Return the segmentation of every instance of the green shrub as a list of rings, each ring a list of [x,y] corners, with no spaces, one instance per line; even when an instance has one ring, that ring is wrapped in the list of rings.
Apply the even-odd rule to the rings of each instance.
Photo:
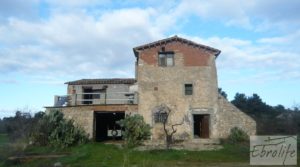
[[[62,113],[58,111],[50,111],[49,115],[44,115],[42,119],[38,122],[35,133],[32,134],[32,139],[34,144],[39,145],[48,145],[60,148],[63,148],[79,144],[86,143],[88,140],[88,136],[84,131],[83,129],[79,127],[74,125],[74,121],[72,120],[68,120],[63,118],[63,113]]]
[[[230,134],[228,137],[227,142],[232,144],[243,143],[247,142],[249,141],[249,137],[246,132],[245,132],[239,128],[235,127],[231,129]]]
[[[34,130],[34,128],[36,125],[39,119],[38,114],[43,114],[43,112],[39,112],[33,117],[29,112],[25,112],[17,111],[14,117],[5,117],[1,122],[0,120],[0,124],[2,124],[2,129],[0,129],[1,132],[0,133],[4,133],[8,134],[9,140],[14,142],[21,141],[25,141],[30,135]]]
[[[151,129],[150,125],[146,124],[144,121],[143,117],[140,115],[137,114],[132,116],[130,115],[126,116],[126,118],[117,122],[124,130],[122,134],[123,134],[123,138],[125,139],[127,147],[132,148],[142,144],[143,141],[149,139],[149,138],[151,135],[150,129]]]

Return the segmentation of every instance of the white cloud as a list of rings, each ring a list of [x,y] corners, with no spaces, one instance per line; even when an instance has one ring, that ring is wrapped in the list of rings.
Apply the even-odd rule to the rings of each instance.
[[[249,27],[250,25],[249,19],[247,15],[246,14],[245,7],[250,6],[252,2],[248,1],[242,2],[244,3],[239,3],[238,4],[236,0],[231,0],[223,1],[219,0],[203,1],[190,0],[186,1],[182,1],[180,5],[178,6],[178,10],[182,12],[180,13],[183,15],[187,13],[193,13],[201,17],[209,20],[216,19],[217,19],[224,22],[229,25],[233,25],[238,24],[241,26],[245,27]]]
[[[0,25],[0,73],[17,72],[39,76],[48,75],[57,76],[57,82],[54,76],[47,80],[51,83],[61,82],[62,75],[73,79],[101,77],[134,77],[134,56],[131,49],[132,47],[165,37],[174,27],[179,26],[193,14],[205,19],[221,21],[229,26],[240,26],[250,29],[269,28],[275,25],[288,22],[294,25],[298,25],[298,1],[292,1],[288,3],[283,1],[247,1],[242,3],[236,0],[222,1],[218,0],[206,1],[195,1],[191,0],[176,2],[164,2],[156,4],[151,3],[152,7],[144,8],[107,9],[101,11],[95,8],[90,11],[86,9],[92,6],[99,6],[112,3],[108,1],[83,0],[71,1],[45,1],[50,7],[49,17],[36,20],[25,20],[16,13],[10,13],[6,23]],[[287,74],[293,78],[299,78],[297,70],[299,71],[299,52],[298,45],[299,31],[290,34],[272,37],[261,38],[256,41],[224,37],[215,37],[203,38],[187,36],[187,38],[221,49],[222,53],[217,61],[220,69],[232,69],[255,68],[273,70],[278,74]],[[24,11],[31,10],[32,5],[42,2],[37,0],[32,0],[27,7],[23,7]],[[11,5],[11,8],[20,8],[16,3]],[[258,25],[257,20],[263,21],[264,26]],[[90,13],[97,13],[96,16]],[[292,16],[287,17],[287,13]],[[128,1],[123,3],[132,3]]]
[[[283,48],[279,47],[271,47],[262,43],[258,43],[245,40],[230,38],[210,37],[212,38],[202,38],[182,35],[185,37],[206,45],[212,46],[221,50],[222,51],[220,55],[217,59],[218,71],[222,72],[227,72],[228,75],[231,72],[240,73],[239,78],[235,78],[235,83],[240,82],[247,82],[252,81],[256,83],[261,82],[266,82],[279,81],[283,79],[286,80],[293,81],[300,80],[300,52],[293,52]],[[293,45],[293,41],[291,40],[285,45]],[[251,74],[247,74],[244,72],[251,70]],[[262,39],[257,40],[262,42]]]
[[[26,0],[26,2],[25,2],[22,0],[1,0],[0,3],[0,21],[4,21],[7,19],[5,18],[14,17],[19,17],[25,19],[25,18],[28,19],[36,18],[36,17],[38,13],[38,8],[37,8],[39,0]]]
[[[135,46],[155,39],[159,39],[162,35],[162,31],[151,22],[152,16],[155,12],[152,8],[146,9],[133,8],[111,11],[102,15],[98,19],[83,12],[75,14],[54,14],[49,19],[36,22],[31,22],[13,18],[5,25],[0,26],[0,42],[5,47],[0,50],[0,57],[3,61],[0,62],[0,72],[18,72],[39,75],[43,74],[50,75],[59,75],[90,77],[134,77],[134,56],[131,49]]]
[[[2,110],[4,109],[0,110],[0,119],[3,119],[5,117],[13,117],[14,116],[16,111],[14,110]]]
[[[281,0],[268,0],[262,1],[256,0],[250,12],[253,14],[255,14],[259,17],[261,17],[265,18],[270,21],[294,21],[298,21],[300,20],[299,16],[300,6],[300,1],[296,0],[283,1]]]
[[[80,7],[91,6],[99,4],[105,4],[109,2],[109,0],[63,0],[65,1],[57,0],[46,0],[46,2],[50,5],[58,7]]]
[[[173,16],[177,16],[183,17],[187,15],[195,14],[204,19],[211,20],[217,20],[222,22],[229,26],[241,27],[245,28],[259,31],[278,30],[283,30],[287,31],[293,28],[300,26],[300,0],[281,1],[283,0],[265,0],[263,1],[259,0],[245,1],[241,2],[240,0],[212,0],[208,1],[202,0],[185,0],[181,1],[177,7],[173,9]]]
[[[13,79],[0,79],[0,85],[1,83],[8,84],[16,84],[19,82],[17,80]]]
[[[71,13],[86,12],[98,16],[116,7],[131,7],[140,5],[149,6],[155,8],[159,17],[158,21],[162,24],[166,24],[168,25],[179,20],[181,21],[189,15],[197,15],[202,18],[209,20],[217,20],[225,23],[226,25],[231,26],[243,27],[249,29],[254,29],[260,31],[264,31],[276,29],[286,29],[290,30],[290,27],[298,27],[300,24],[300,0],[294,0],[285,1],[279,0],[254,0],[241,2],[240,0],[192,0],[170,1],[147,1],[118,1],[116,2],[108,0],[63,0],[27,0],[25,4],[22,0],[2,0],[0,3],[0,13],[3,18],[15,17],[24,18],[29,18],[38,16],[40,14],[41,10],[52,13]]]
[[[297,32],[293,32],[283,36],[279,36],[273,37],[263,38],[259,40],[258,41],[258,42],[266,44],[275,44],[286,45],[290,45],[294,43],[300,43],[299,41],[300,37],[300,30],[295,31]]]

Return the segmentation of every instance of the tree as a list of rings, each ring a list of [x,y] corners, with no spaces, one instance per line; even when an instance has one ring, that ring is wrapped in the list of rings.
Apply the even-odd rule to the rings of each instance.
[[[274,109],[272,106],[268,105],[264,102],[262,100],[257,94],[253,94],[253,95],[248,97],[244,94],[236,93],[234,100],[231,101],[235,106],[244,112],[252,115],[261,116],[261,115],[266,113],[271,112],[273,112],[269,114],[275,114]]]
[[[35,112],[34,118],[36,119],[40,119],[44,117],[45,113],[45,112],[40,111],[36,113]]]
[[[123,119],[116,122],[124,129],[123,134],[123,138],[124,138],[126,142],[126,146],[129,148],[131,148],[135,147],[139,145],[145,140],[149,139],[151,135],[150,129],[151,129],[150,125],[146,124],[143,117],[140,115],[136,114],[134,115],[128,115]]]
[[[230,134],[227,139],[227,141],[231,144],[235,144],[248,142],[249,141],[249,137],[246,132],[241,129],[237,127],[235,127],[230,130]]]
[[[231,102],[233,104],[238,108],[243,111],[247,113],[248,111],[248,109],[247,104],[248,100],[245,94],[241,93],[236,93],[235,97],[234,98]]]
[[[22,140],[27,138],[33,130],[32,128],[34,127],[34,120],[30,113],[26,112],[16,111],[15,116],[13,117],[7,117],[3,118],[3,122],[5,129],[6,132],[11,141]]]
[[[263,102],[261,98],[256,94],[251,95],[253,96],[248,97],[248,106],[247,106],[248,108],[250,113],[257,113],[261,114],[267,112],[269,112],[271,110],[271,106],[270,106]]]
[[[274,135],[283,134],[288,135],[292,134],[299,133],[300,126],[299,119],[294,119],[298,117],[298,113],[293,111],[298,111],[299,109],[295,107],[292,109],[286,108],[282,105],[272,106],[267,104],[262,100],[258,94],[254,94],[248,97],[246,95],[241,93],[237,93],[232,101],[232,103],[242,111],[248,114],[255,119],[257,126],[257,133],[261,135]]]
[[[51,112],[47,115],[39,114],[35,115],[38,117],[43,115],[42,119],[40,119],[36,127],[35,131],[36,132],[32,134],[32,137],[34,144],[41,145],[49,145],[53,146],[57,148],[63,148],[79,144],[86,143],[88,140],[88,136],[81,127],[75,126],[73,120],[69,120],[65,119],[63,113],[57,110],[49,111]]]
[[[0,117],[0,133],[5,133],[6,132],[5,129],[4,122]]]
[[[165,113],[165,116],[162,123],[163,123],[163,129],[165,134],[166,148],[169,149],[174,142],[173,136],[177,131],[176,126],[179,126],[183,124],[184,123],[184,119],[179,123],[173,123],[175,124],[170,123],[170,116],[171,112],[172,112],[170,108],[164,104],[160,105],[161,106],[156,107],[157,112],[164,113]]]
[[[224,97],[226,99],[227,99],[227,95],[228,96],[226,92],[221,89],[223,88],[218,88],[218,93]]]
[[[282,105],[278,105],[272,108],[277,112],[284,112],[286,110],[284,106]]]
[[[296,102],[292,107],[293,109],[293,111],[298,112],[300,112],[300,103],[297,104]]]

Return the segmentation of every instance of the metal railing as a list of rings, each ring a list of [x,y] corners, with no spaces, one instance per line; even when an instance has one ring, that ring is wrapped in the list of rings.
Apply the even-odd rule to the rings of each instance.
[[[127,92],[110,92],[108,93],[84,93],[72,94],[60,96],[55,96],[54,106],[68,106],[87,105],[96,105],[117,104],[137,104],[138,99],[138,95],[137,93]]]

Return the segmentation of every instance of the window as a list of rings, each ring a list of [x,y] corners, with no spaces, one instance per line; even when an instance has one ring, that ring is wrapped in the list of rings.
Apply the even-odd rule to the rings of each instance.
[[[82,103],[85,104],[93,104],[93,99],[100,99],[100,97],[101,89],[94,89],[91,87],[85,87],[81,88],[83,89],[83,97],[82,101],[83,99]]]
[[[174,66],[174,52],[159,52],[159,66]]]
[[[192,95],[193,93],[193,85],[191,84],[186,84],[184,85],[185,89],[185,95]]]
[[[92,104],[93,101],[92,100],[93,98],[91,94],[89,93],[92,93],[92,87],[84,87],[82,88],[83,90],[83,97],[82,101],[83,99],[82,103],[85,104]]]
[[[167,118],[167,113],[163,112],[158,112],[154,113],[154,122],[157,123],[163,123]]]
[[[93,99],[100,99],[101,98],[100,93],[101,93],[101,89],[93,89],[92,92],[93,93],[92,96]]]

